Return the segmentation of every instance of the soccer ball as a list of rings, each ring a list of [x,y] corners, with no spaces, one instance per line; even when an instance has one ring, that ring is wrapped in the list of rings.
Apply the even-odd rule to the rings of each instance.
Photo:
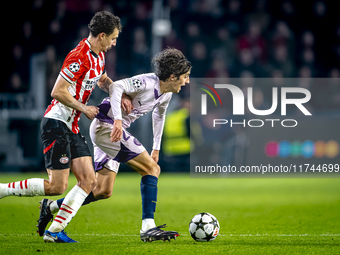
[[[219,223],[215,216],[211,215],[213,214],[203,212],[198,214],[193,217],[189,225],[189,232],[192,238],[196,241],[203,242],[207,241],[211,241],[215,239],[218,236],[220,227]]]

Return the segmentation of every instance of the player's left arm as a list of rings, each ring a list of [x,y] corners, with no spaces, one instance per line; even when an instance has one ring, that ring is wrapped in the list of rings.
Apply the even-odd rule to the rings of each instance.
[[[119,81],[111,83],[109,86],[109,92],[111,108],[114,119],[113,127],[112,131],[110,135],[110,141],[112,142],[116,142],[120,140],[122,136],[123,132],[122,123],[122,119],[121,102],[123,94],[129,91],[130,84],[128,79],[124,79]]]
[[[159,159],[159,154],[161,146],[161,142],[163,131],[165,120],[167,107],[168,107],[171,97],[171,95],[167,100],[154,109],[152,116],[153,132],[153,145],[152,149],[151,156],[154,160],[157,163]]]

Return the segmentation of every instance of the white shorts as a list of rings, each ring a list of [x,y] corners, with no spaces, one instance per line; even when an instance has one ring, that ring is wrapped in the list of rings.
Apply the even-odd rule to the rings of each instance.
[[[100,170],[104,167],[108,169],[117,173],[120,163],[125,163],[130,160],[142,153],[145,149],[143,145],[139,141],[123,128],[123,135],[121,140],[117,142],[110,142],[110,135],[113,128],[112,119],[110,119],[106,122],[95,118],[92,122],[90,126],[90,135],[94,148],[94,157],[95,169],[96,171]]]

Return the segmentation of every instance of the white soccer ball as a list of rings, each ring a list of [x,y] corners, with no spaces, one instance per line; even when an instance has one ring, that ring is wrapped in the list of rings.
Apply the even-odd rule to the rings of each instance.
[[[196,241],[203,242],[207,241],[211,241],[215,239],[218,236],[220,227],[219,223],[215,216],[211,215],[213,214],[203,212],[198,214],[194,216],[189,224],[189,232],[192,238]]]

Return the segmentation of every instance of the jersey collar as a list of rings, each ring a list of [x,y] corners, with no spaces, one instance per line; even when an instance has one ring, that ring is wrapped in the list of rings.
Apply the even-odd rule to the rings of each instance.
[[[98,58],[98,55],[93,51],[92,51],[90,42],[89,42],[87,38],[85,41],[85,43],[89,46],[90,52],[95,58]]]

